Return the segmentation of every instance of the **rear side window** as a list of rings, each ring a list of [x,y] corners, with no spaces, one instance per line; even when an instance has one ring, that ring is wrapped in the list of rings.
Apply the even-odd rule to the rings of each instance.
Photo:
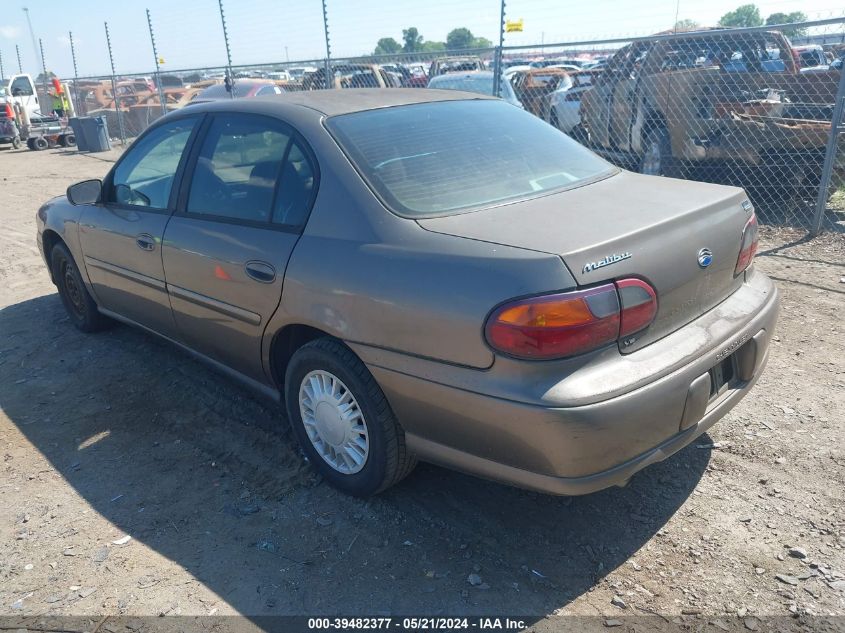
[[[316,193],[317,170],[307,151],[290,128],[278,121],[266,117],[229,114],[216,116],[208,130],[195,165],[187,203],[187,212],[202,215],[256,223],[271,223],[287,227],[301,227],[305,223]]]
[[[285,127],[269,119],[231,115],[222,115],[215,118],[206,135],[194,171],[187,206],[187,212],[255,222],[269,222],[275,190],[291,135]]]
[[[426,217],[449,214],[564,189],[614,173],[615,168],[561,132],[534,116],[499,100],[461,100],[418,104],[373,110],[337,116],[327,120],[327,126],[369,185],[388,207],[400,214],[412,217]]]

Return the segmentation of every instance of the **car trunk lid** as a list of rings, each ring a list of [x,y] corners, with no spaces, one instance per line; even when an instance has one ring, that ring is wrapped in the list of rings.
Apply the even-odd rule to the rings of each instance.
[[[619,342],[622,353],[632,352],[672,332],[711,309],[740,287],[743,277],[734,275],[744,226],[753,211],[744,192],[736,188],[621,172],[602,181],[567,191],[470,213],[418,220],[421,226],[430,231],[560,255],[580,287],[627,277],[643,278],[656,289],[659,308],[654,321],[645,331]],[[709,264],[705,265],[703,248],[710,252]],[[538,287],[538,292],[564,289]]]

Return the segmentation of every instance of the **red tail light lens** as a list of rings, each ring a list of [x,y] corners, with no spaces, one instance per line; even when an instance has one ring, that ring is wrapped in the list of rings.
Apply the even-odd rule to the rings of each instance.
[[[654,289],[645,281],[638,279],[625,279],[585,290],[528,298],[508,303],[496,309],[487,320],[485,332],[488,343],[496,350],[514,357],[537,360],[569,357],[588,352],[645,329],[654,320],[657,310],[657,298]]]
[[[585,290],[523,299],[501,306],[492,313],[486,324],[486,337],[490,345],[497,350],[513,356],[529,359],[547,359],[573,356],[606,345],[619,337],[620,320],[618,296],[613,283]]]
[[[756,215],[752,214],[751,218],[747,222],[743,230],[741,242],[741,247],[735,270],[735,276],[746,270],[750,265],[757,251],[759,238],[759,230]]]
[[[621,318],[620,337],[624,338],[642,330],[652,323],[657,313],[657,299],[655,291],[649,284],[639,279],[626,279],[615,282],[619,292],[621,307]]]
[[[15,115],[14,116],[14,111],[10,103],[6,103],[5,106],[5,116],[10,119],[13,119]]]

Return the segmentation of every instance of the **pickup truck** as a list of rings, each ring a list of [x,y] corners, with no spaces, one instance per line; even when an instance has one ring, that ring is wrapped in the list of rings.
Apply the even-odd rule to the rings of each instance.
[[[801,73],[788,39],[779,32],[734,33],[717,30],[686,33],[631,43],[616,53],[581,100],[581,129],[572,132],[577,138],[613,162],[645,173],[740,185],[750,189],[811,187],[819,180],[840,72]]]
[[[30,75],[26,74],[11,75],[7,80],[4,87],[5,96],[4,101],[11,104],[16,104],[27,113],[29,119],[36,118],[42,116],[40,108],[39,99],[34,81]],[[49,114],[49,105],[48,110],[45,114]]]

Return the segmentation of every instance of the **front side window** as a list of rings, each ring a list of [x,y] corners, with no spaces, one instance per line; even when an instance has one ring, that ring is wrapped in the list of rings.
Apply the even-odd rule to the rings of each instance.
[[[369,185],[390,209],[408,217],[432,217],[535,196],[572,187],[613,174],[615,170],[611,165],[539,118],[499,100],[457,100],[392,107],[335,116],[327,120],[327,126]]]
[[[187,206],[187,212],[255,222],[269,222],[272,214],[276,185],[282,172],[282,164],[292,135],[283,125],[268,119],[235,115],[222,115],[215,118],[204,140],[193,175]]]
[[[167,209],[176,173],[183,153],[194,127],[199,119],[195,116],[169,122],[158,127],[138,140],[127,152],[115,169],[107,196],[107,202],[162,210]]]

